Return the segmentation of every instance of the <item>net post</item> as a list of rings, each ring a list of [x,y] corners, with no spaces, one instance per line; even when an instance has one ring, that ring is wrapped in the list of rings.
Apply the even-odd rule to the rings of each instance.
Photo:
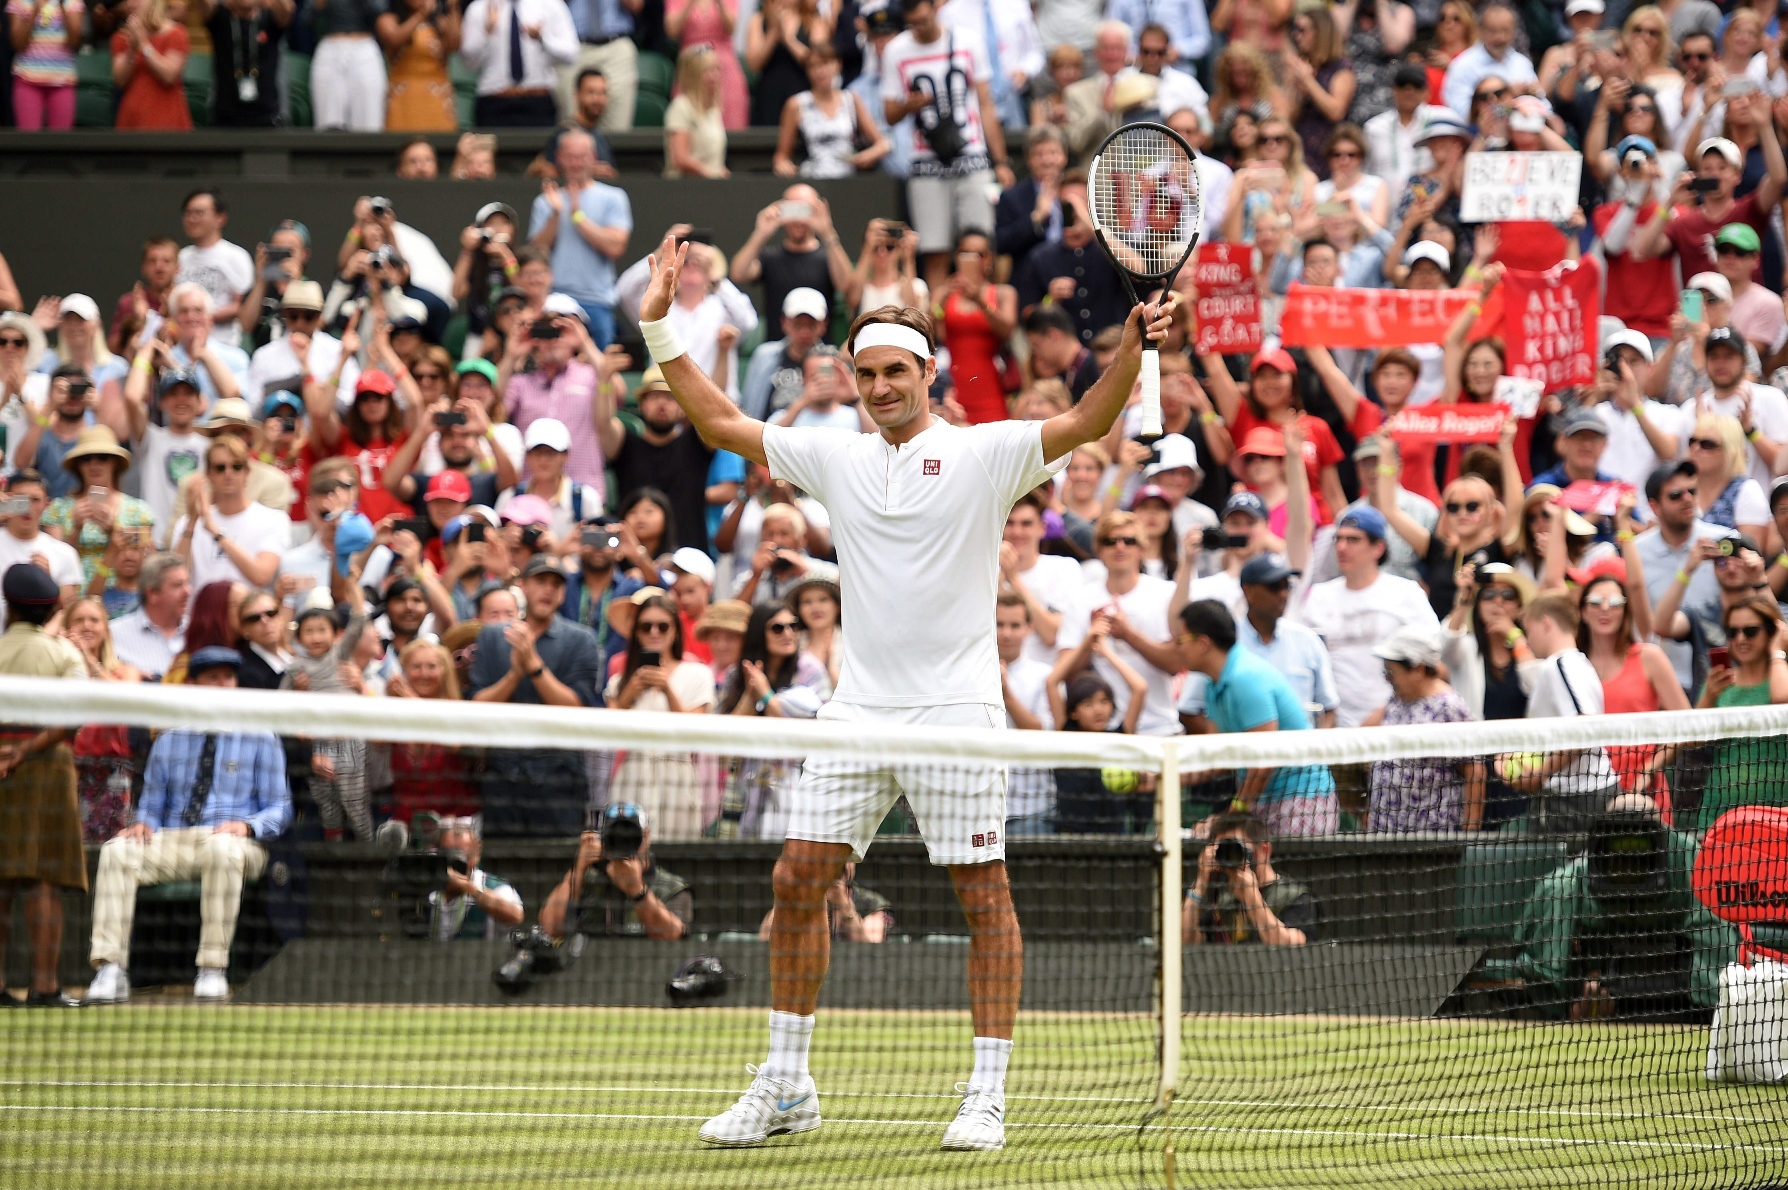
[[[1161,1015],[1160,1074],[1158,1105],[1162,1111],[1164,1128],[1168,1123],[1167,1111],[1174,1095],[1181,1051],[1182,981],[1182,945],[1180,923],[1182,895],[1182,851],[1179,771],[1177,741],[1170,737],[1163,742],[1161,779],[1158,783],[1158,814],[1162,869],[1160,876]],[[1172,1167],[1172,1140],[1170,1130],[1165,1139],[1168,1168]]]

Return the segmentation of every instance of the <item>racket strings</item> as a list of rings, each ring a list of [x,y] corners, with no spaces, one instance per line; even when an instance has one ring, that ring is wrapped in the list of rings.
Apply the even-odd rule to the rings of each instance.
[[[1195,165],[1178,140],[1157,129],[1139,126],[1119,131],[1101,150],[1093,174],[1090,195],[1093,221],[1126,269],[1140,276],[1162,276],[1185,260],[1200,226],[1200,200]]]

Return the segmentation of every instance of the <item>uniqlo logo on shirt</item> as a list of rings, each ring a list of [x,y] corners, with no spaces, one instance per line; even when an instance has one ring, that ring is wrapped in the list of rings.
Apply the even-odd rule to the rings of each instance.
[[[988,846],[992,846],[998,844],[998,837],[997,832],[988,832],[986,837]]]
[[[941,472],[941,460],[935,459],[926,459],[923,463],[923,474],[929,476],[939,475]]]
[[[972,837],[972,847],[979,848],[987,845],[987,836],[984,834],[974,834]]]

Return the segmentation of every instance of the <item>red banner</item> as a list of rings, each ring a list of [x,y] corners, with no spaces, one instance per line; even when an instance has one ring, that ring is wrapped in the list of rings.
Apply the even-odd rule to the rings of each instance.
[[[1500,438],[1501,430],[1511,411],[1504,405],[1430,403],[1419,407],[1407,408],[1385,423],[1383,430],[1399,441],[1428,442],[1495,442]]]
[[[1219,241],[1199,245],[1194,267],[1198,298],[1195,303],[1196,349],[1199,353],[1234,354],[1253,354],[1259,350],[1263,339],[1251,248]]]
[[[1599,267],[1591,257],[1578,262],[1561,264],[1542,273],[1510,269],[1504,274],[1502,331],[1507,351],[1507,373],[1540,381],[1546,393],[1593,382],[1595,377],[1600,288]]]
[[[1281,337],[1286,347],[1314,345],[1348,348],[1384,347],[1442,343],[1453,320],[1478,296],[1476,290],[1407,290],[1311,287],[1299,283],[1290,286],[1281,319]]]
[[[1573,481],[1561,491],[1558,501],[1567,508],[1590,517],[1614,516],[1620,499],[1626,493],[1635,491],[1632,485],[1619,481]]]

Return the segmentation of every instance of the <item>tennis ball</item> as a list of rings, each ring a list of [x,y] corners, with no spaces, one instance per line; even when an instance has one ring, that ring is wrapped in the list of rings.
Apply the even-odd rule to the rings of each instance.
[[[1102,780],[1106,789],[1115,794],[1128,794],[1135,791],[1139,782],[1137,771],[1119,767],[1106,767],[1101,772]]]
[[[1518,780],[1526,774],[1542,768],[1545,762],[1544,754],[1536,752],[1510,754],[1506,756],[1503,763],[1503,775],[1506,780]]]

